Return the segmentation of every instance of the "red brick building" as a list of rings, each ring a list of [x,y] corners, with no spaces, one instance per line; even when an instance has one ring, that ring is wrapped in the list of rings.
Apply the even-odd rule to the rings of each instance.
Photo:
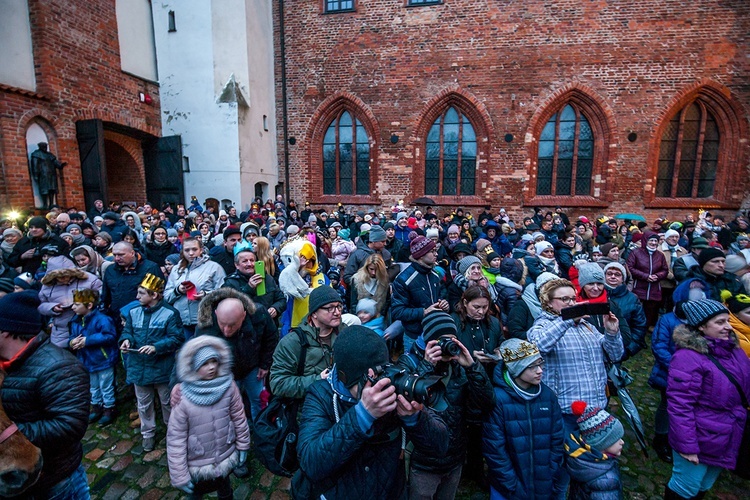
[[[338,203],[384,206],[426,195],[443,205],[478,207],[485,204],[527,213],[532,206],[571,207],[568,211],[586,213],[641,212],[652,218],[665,213],[675,216],[705,208],[734,213],[748,196],[750,82],[750,3],[743,0],[690,2],[647,0],[632,2],[557,0],[548,2],[528,1],[325,0],[280,3],[276,2],[279,159],[288,154],[290,197],[326,206]]]
[[[0,204],[3,208],[28,209],[40,205],[33,192],[28,157],[40,137],[48,142],[50,151],[67,164],[62,173],[58,203],[82,209],[96,199],[146,201],[148,153],[156,147],[161,131],[158,88],[152,51],[153,37],[144,46],[137,46],[141,33],[131,30],[130,38],[121,28],[127,24],[136,25],[148,14],[146,31],[151,30],[150,3],[146,0],[123,15],[114,1],[60,0],[13,0],[3,4],[11,7],[2,15],[15,17],[7,23],[16,33],[5,33],[2,61],[7,63],[10,51],[19,57],[11,61],[15,67],[0,74],[0,162],[3,166],[0,181]],[[24,80],[23,68],[31,68]]]

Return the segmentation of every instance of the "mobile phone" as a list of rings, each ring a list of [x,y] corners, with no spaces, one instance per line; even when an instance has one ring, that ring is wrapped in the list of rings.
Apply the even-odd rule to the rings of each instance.
[[[256,286],[256,296],[261,296],[265,295],[266,291],[265,282],[265,263],[262,261],[256,261],[254,265],[255,267],[255,273],[262,277],[262,281]]]
[[[604,315],[609,314],[610,308],[608,303],[604,302],[605,303],[583,303],[568,307],[561,310],[561,315],[564,320],[567,320],[577,318],[588,315],[590,316],[599,315]]]

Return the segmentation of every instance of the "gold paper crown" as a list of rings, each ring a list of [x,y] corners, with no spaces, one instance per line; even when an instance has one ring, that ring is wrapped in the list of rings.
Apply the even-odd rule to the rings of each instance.
[[[494,252],[495,251],[492,245],[487,245],[483,250],[485,254],[489,255],[489,254]]]
[[[73,301],[79,303],[84,303],[82,304],[90,303],[97,304],[99,297],[99,293],[93,290],[89,289],[80,289],[73,291]]]
[[[525,358],[532,356],[539,355],[540,351],[536,345],[526,342],[520,346],[516,351],[509,348],[502,349],[500,353],[504,363],[506,363],[519,361]]]
[[[139,286],[156,293],[163,293],[165,285],[165,281],[162,279],[148,272]]]

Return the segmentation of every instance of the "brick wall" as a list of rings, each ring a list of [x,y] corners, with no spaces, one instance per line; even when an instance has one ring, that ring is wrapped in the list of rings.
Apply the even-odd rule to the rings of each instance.
[[[29,0],[37,86],[35,93],[0,85],[0,161],[3,170],[0,179],[0,207],[29,208],[34,205],[28,170],[25,134],[30,122],[41,121],[50,140],[50,150],[62,161],[67,161],[58,201],[62,204],[84,207],[79,154],[76,138],[75,121],[96,118],[158,136],[162,134],[159,114],[158,85],[121,72],[114,0]],[[138,92],[146,92],[154,98],[154,106],[138,103]],[[136,199],[145,200],[145,183],[140,183],[144,191]]]
[[[460,105],[484,135],[478,139],[477,197],[439,200],[449,205],[505,207],[516,213],[528,213],[531,206],[569,206],[568,213],[641,212],[652,218],[664,214],[680,218],[685,211],[711,207],[714,212],[734,212],[748,196],[750,79],[750,42],[750,3],[740,0],[607,2],[603,0],[535,2],[446,0],[440,5],[408,7],[405,1],[358,0],[354,13],[323,14],[323,2],[284,2],[287,101],[289,134],[297,143],[289,146],[291,195],[297,201],[329,206],[335,201],[321,195],[320,140],[332,110],[344,100],[372,126],[373,197],[337,197],[347,203],[388,206],[400,199],[410,200],[423,195],[424,138],[441,106]],[[728,124],[722,132],[724,150],[715,199],[657,200],[654,193],[659,144],[664,125],[680,108],[699,95],[713,100]],[[552,114],[571,98],[592,115],[597,139],[592,197],[535,197],[537,139]],[[281,65],[278,2],[275,10],[277,99],[280,167],[283,176],[284,143],[281,134]],[[626,139],[631,132],[638,135],[634,143]]]

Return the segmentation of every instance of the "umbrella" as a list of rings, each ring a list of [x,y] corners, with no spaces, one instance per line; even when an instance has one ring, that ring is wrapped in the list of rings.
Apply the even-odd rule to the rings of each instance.
[[[615,216],[615,219],[621,219],[635,221],[642,221],[646,222],[646,218],[643,216],[638,214],[626,213],[622,213],[624,214],[619,214]]]
[[[422,205],[427,206],[436,205],[436,203],[431,198],[427,197],[422,197],[415,199],[413,202],[414,205]]]
[[[646,458],[648,458],[648,450],[642,421],[635,403],[626,387],[630,384],[633,380],[629,373],[624,369],[616,364],[612,364],[608,371],[609,378],[616,390],[616,395],[620,400],[621,406],[627,417],[627,421],[633,430]]]

